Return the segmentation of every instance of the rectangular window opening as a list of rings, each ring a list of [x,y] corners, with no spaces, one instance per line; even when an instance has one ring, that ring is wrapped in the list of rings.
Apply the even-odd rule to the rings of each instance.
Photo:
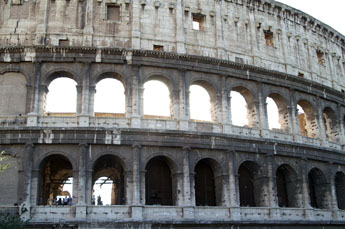
[[[273,32],[272,32],[268,30],[264,31],[264,32],[266,44],[266,46],[270,47],[274,47],[274,41]]]
[[[120,16],[120,7],[119,5],[109,4],[107,6],[107,13],[106,11],[107,15],[107,20],[120,21],[121,17]]]
[[[59,42],[59,46],[69,46],[69,40],[67,39],[60,39]]]
[[[204,30],[205,24],[205,15],[199,14],[192,14],[193,24],[193,30]]]
[[[156,51],[164,51],[164,46],[160,45],[153,45],[153,50]]]
[[[317,53],[316,51],[319,65],[324,65],[325,63],[324,54],[321,50],[317,50]]]

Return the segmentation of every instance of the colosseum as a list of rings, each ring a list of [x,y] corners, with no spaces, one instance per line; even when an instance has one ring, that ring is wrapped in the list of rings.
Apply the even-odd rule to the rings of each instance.
[[[266,228],[345,228],[345,37],[326,24],[298,10],[273,0],[0,0],[0,150],[6,153],[11,166],[0,174],[0,213],[20,215],[23,220],[29,220],[29,228],[236,228],[243,229]],[[169,115],[145,114],[145,84],[158,81],[168,92]],[[123,100],[123,112],[104,112],[96,110],[98,86],[103,80],[113,80],[122,86],[124,97],[117,96],[101,100],[111,108],[115,100]],[[75,95],[64,99],[65,89],[59,91],[58,102],[76,101],[73,111],[49,111],[48,107],[56,106],[48,98],[52,91],[50,85],[63,78],[72,81]],[[208,113],[210,120],[196,119],[192,114],[192,86],[205,90],[208,98],[199,102],[200,113]],[[233,102],[236,94],[244,101],[246,123],[239,125],[235,118],[240,105]],[[278,127],[270,126],[271,109],[267,109],[269,98],[277,108]],[[95,191],[103,185],[109,187],[108,202]],[[70,191],[63,190],[69,185]]]

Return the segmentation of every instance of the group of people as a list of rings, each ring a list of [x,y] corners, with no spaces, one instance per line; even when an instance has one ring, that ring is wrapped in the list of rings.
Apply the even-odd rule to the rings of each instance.
[[[69,197],[65,196],[64,198],[54,199],[53,201],[53,205],[72,205],[72,197],[68,196]]]

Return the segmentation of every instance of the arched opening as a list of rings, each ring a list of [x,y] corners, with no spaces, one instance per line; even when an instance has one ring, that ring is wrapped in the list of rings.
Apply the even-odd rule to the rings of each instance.
[[[95,163],[93,171],[93,175],[92,179],[93,181],[92,200],[92,204],[97,205],[120,205],[125,204],[124,185],[124,173],[123,168],[119,161],[118,157],[111,155],[106,155],[99,158]]]
[[[54,80],[49,84],[48,88],[48,92],[46,96],[46,102],[44,106],[44,111],[49,115],[59,115],[67,116],[70,115],[75,115],[77,108],[77,92],[76,88],[77,84],[75,80],[65,77],[59,77]]]
[[[277,169],[276,174],[276,184],[277,190],[278,206],[281,207],[299,207],[298,197],[299,189],[300,189],[297,182],[297,177],[296,173],[292,167],[288,165],[282,165]]]
[[[195,197],[197,206],[220,206],[222,202],[222,177],[216,175],[221,173],[220,170],[220,166],[215,160],[206,158],[208,159],[203,159],[199,161],[196,165],[194,170],[195,174],[194,178],[195,184]]]
[[[267,104],[268,122],[270,130],[271,129],[280,129],[286,132],[288,132],[290,128],[289,125],[289,117],[290,117],[287,104],[284,98],[280,95],[276,93],[273,93],[268,96],[266,100]]]
[[[96,88],[94,107],[95,116],[100,117],[108,116],[112,114],[111,116],[117,115],[122,116],[125,112],[126,108],[125,107],[125,89],[121,81],[113,78],[106,78],[101,80],[97,83]]]
[[[342,172],[337,172],[335,178],[335,184],[336,194],[338,206],[339,209],[344,210],[345,210],[345,194],[344,196],[345,190],[345,174]]]
[[[324,123],[326,134],[328,140],[334,142],[338,142],[339,140],[339,131],[337,121],[337,117],[335,113],[331,108],[327,107],[326,107],[323,112]]]
[[[189,89],[190,93],[189,96],[190,118],[195,121],[200,121],[217,122],[218,118],[218,112],[217,108],[219,104],[218,103],[216,98],[216,94],[214,89],[211,85],[206,82],[202,81],[197,81],[192,84]]]
[[[67,197],[68,193],[70,196],[68,197],[72,198],[73,176],[73,171],[72,166],[68,159],[61,155],[52,155],[43,160],[40,166],[39,179],[38,199],[37,202],[40,205],[50,205],[54,203],[59,200],[59,198]],[[69,203],[73,202],[70,198]]]
[[[272,98],[268,97],[267,97],[266,101],[267,107],[267,114],[269,129],[281,129],[281,126],[279,122],[279,114],[278,107],[274,100]]]
[[[318,125],[315,111],[311,103],[306,100],[300,100],[297,105],[298,115],[299,124],[300,128],[300,132],[302,136],[313,138],[317,138],[319,137],[318,130]]]
[[[326,179],[322,171],[316,168],[314,168],[308,173],[309,185],[309,191],[310,203],[311,207],[316,208],[325,209],[329,207],[328,192],[328,185],[326,181]]]
[[[171,171],[166,157],[159,156],[152,159],[148,162],[146,166],[145,183],[146,205],[173,205],[173,193]]]
[[[144,117],[147,118],[168,118],[173,114],[172,109],[173,109],[172,104],[173,106],[172,100],[169,89],[166,83],[168,82],[162,82],[162,80],[156,79],[150,79],[149,81],[145,82],[144,87],[144,96],[143,94],[144,102]]]
[[[260,177],[259,173],[260,167],[255,163],[250,161],[246,161],[240,165],[238,172],[239,176],[239,186],[240,202],[240,206],[250,206],[248,207],[265,206],[264,195],[264,185],[265,187],[264,179],[259,179]]]
[[[231,99],[231,117],[232,125],[241,126],[248,126],[249,120],[248,122],[248,117],[247,104],[245,99],[239,92],[235,91],[231,91],[230,95]]]
[[[257,125],[257,115],[254,97],[252,93],[247,89],[243,87],[239,86],[233,88],[230,95],[231,99],[231,114],[232,124],[234,125],[243,126],[247,125],[250,127],[256,127]]]

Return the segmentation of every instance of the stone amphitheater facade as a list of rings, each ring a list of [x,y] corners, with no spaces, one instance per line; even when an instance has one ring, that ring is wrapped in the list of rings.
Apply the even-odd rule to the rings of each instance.
[[[227,227],[246,228],[345,228],[345,96],[345,37],[330,27],[303,12],[272,0],[0,0],[0,145],[9,157],[11,167],[0,175],[0,211],[20,215],[24,219],[30,219],[31,228],[93,228]],[[58,77],[69,77],[77,82],[77,108],[74,114],[48,114],[44,111],[48,85]],[[94,111],[95,85],[105,77],[121,80],[125,89],[126,110],[124,114],[96,115]],[[170,93],[171,113],[169,117],[145,116],[143,112],[143,84],[151,80],[159,80],[167,85]],[[200,85],[210,94],[212,122],[202,122],[190,118],[189,90],[191,85]],[[110,206],[94,206],[92,202],[92,185],[99,176],[108,176],[117,181],[114,193],[117,197]],[[239,92],[246,99],[249,122],[247,126],[237,126],[232,124],[230,91]],[[69,206],[51,206],[47,203],[67,177],[73,177],[73,204]],[[266,97],[272,98],[278,106],[281,129],[269,129]],[[296,106],[301,106],[306,113],[301,117]]]

